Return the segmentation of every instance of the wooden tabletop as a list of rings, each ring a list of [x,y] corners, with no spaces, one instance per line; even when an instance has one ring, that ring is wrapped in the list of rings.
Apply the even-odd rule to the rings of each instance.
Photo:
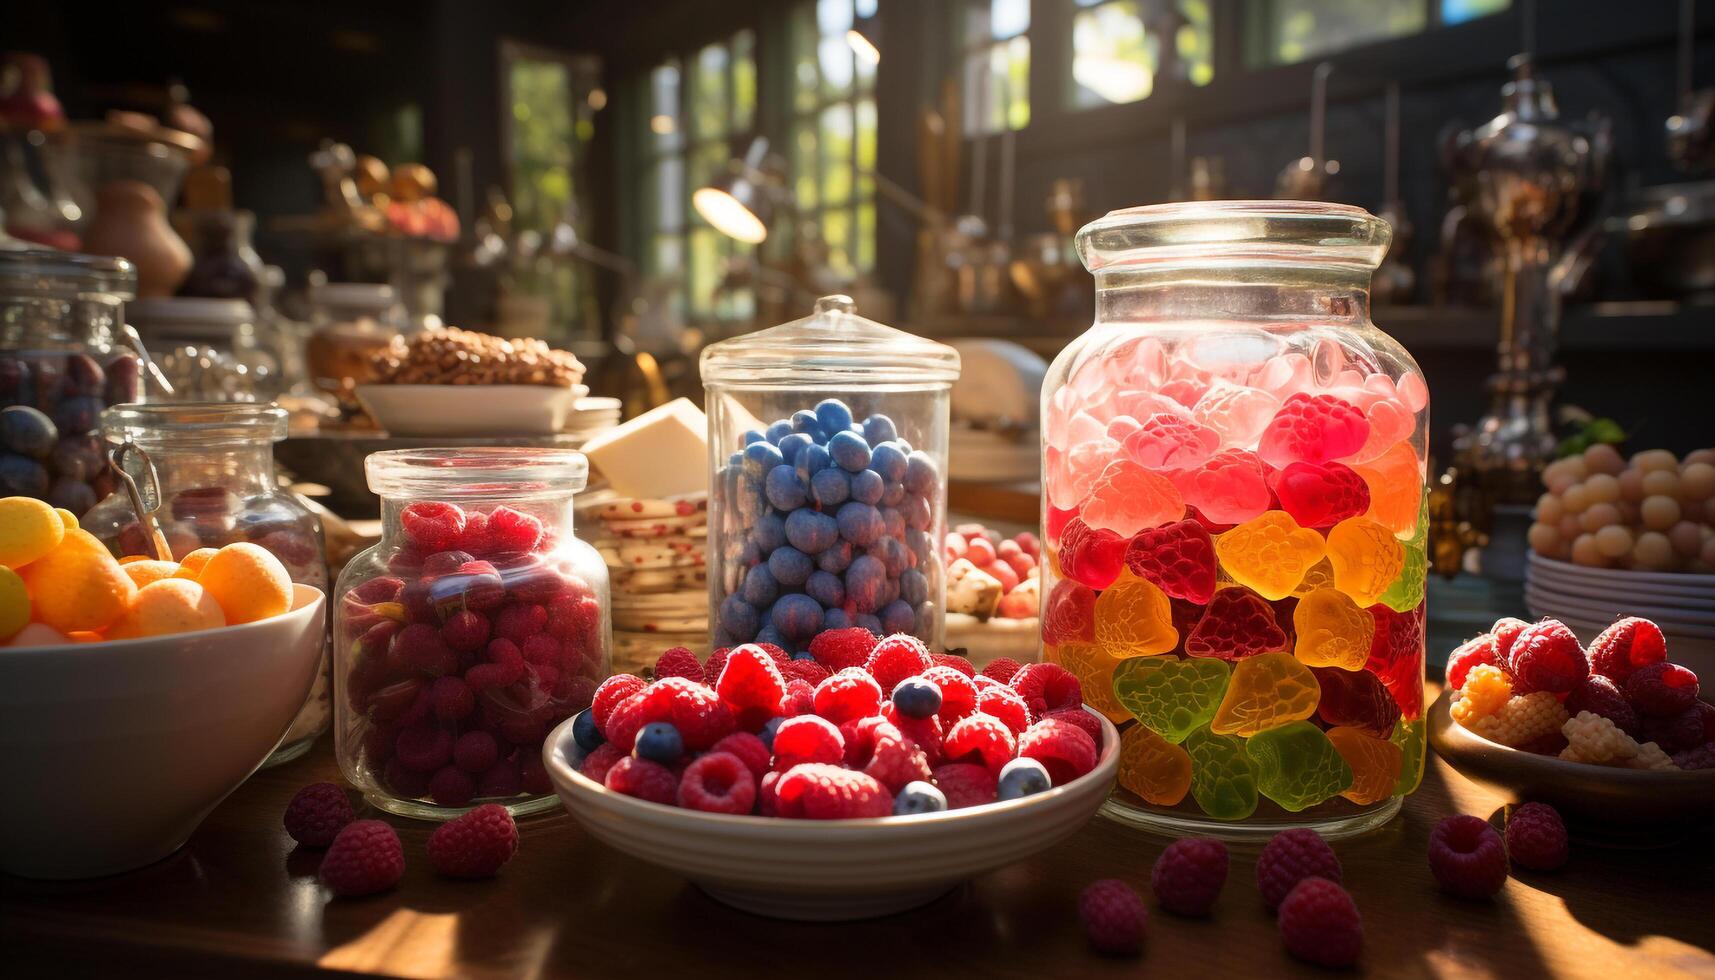
[[[305,758],[256,775],[220,806],[179,853],[148,869],[99,881],[54,884],[0,877],[0,940],[11,975],[288,977],[351,974],[435,977],[883,976],[924,975],[1038,978],[1046,976],[1206,976],[1319,975],[1287,957],[1254,884],[1254,850],[1235,849],[1230,879],[1211,919],[1189,921],[1152,910],[1143,959],[1099,958],[1086,948],[1074,914],[1076,895],[1092,879],[1120,876],[1147,894],[1148,871],[1165,843],[1098,817],[1068,841],[1025,862],[982,876],[919,911],[857,924],[797,924],[759,918],[721,906],[678,877],[595,843],[563,812],[524,821],[520,853],[494,882],[438,879],[422,852],[431,826],[397,819],[410,866],[399,890],[363,900],[329,900],[314,880],[319,853],[296,850],[280,824],[291,793],[310,781],[339,779],[326,738]],[[1575,844],[1570,865],[1555,874],[1521,872],[1493,902],[1467,903],[1438,894],[1426,866],[1426,838],[1437,819],[1457,811],[1495,817],[1500,802],[1433,758],[1422,786],[1391,824],[1367,836],[1335,845],[1366,927],[1362,972],[1378,976],[1628,977],[1715,976],[1715,845],[1707,834],[1657,850],[1614,851]]]

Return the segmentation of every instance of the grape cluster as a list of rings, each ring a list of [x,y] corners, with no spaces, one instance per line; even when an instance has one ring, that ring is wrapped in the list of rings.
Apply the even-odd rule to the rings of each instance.
[[[1543,556],[1587,566],[1626,568],[1654,571],[1715,572],[1715,449],[1699,449],[1679,459],[1665,449],[1637,452],[1628,461],[1610,444],[1596,444],[1577,455],[1558,460],[1543,470],[1546,492],[1539,498],[1528,538],[1532,549]]]

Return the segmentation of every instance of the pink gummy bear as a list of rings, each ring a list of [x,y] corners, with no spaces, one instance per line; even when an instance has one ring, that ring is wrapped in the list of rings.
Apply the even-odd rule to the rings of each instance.
[[[1215,592],[1217,559],[1209,532],[1199,521],[1189,519],[1142,531],[1130,541],[1124,561],[1133,573],[1153,583],[1170,597],[1188,600],[1200,604],[1207,603]]]
[[[1185,502],[1179,490],[1167,476],[1129,459],[1121,458],[1109,463],[1094,482],[1082,510],[1082,519],[1093,527],[1111,531],[1123,538],[1129,538],[1139,531],[1180,519],[1185,514]]]
[[[1196,468],[1169,472],[1169,476],[1187,504],[1196,508],[1205,519],[1218,525],[1233,525],[1255,518],[1270,507],[1272,500],[1260,460],[1254,453],[1241,449],[1228,449],[1218,453]]]
[[[1047,489],[1050,502],[1058,507],[1071,508],[1080,506],[1090,494],[1104,469],[1120,452],[1119,444],[1103,436],[1096,439],[1073,444],[1070,449],[1062,453],[1051,447],[1047,457]]]
[[[1122,443],[1122,449],[1133,461],[1152,469],[1185,469],[1200,465],[1219,448],[1220,436],[1214,429],[1176,415],[1156,414],[1147,418],[1136,431],[1127,436]]]
[[[1363,448],[1369,433],[1369,424],[1360,410],[1348,402],[1327,394],[1311,395],[1301,392],[1289,396],[1259,438],[1258,453],[1262,459],[1275,467],[1282,468],[1294,461],[1325,462],[1350,456]]]
[[[1225,446],[1247,448],[1254,444],[1281,406],[1280,400],[1274,395],[1257,388],[1221,382],[1209,388],[1193,409],[1193,419],[1217,431]]]

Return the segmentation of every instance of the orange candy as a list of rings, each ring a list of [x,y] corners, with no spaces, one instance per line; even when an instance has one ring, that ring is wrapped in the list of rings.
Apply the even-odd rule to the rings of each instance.
[[[161,579],[173,578],[179,569],[178,563],[151,559],[120,559],[121,566],[128,576],[141,588]]]
[[[1227,690],[1209,728],[1213,734],[1249,736],[1291,721],[1306,719],[1314,714],[1320,695],[1320,687],[1311,671],[1290,653],[1266,653],[1242,659],[1234,666]]]
[[[1122,736],[1118,778],[1120,785],[1153,805],[1173,806],[1181,802],[1190,790],[1192,775],[1192,761],[1185,748],[1167,741],[1141,724],[1129,727]]]
[[[1221,566],[1233,580],[1250,588],[1270,600],[1278,600],[1291,594],[1314,565],[1325,556],[1323,536],[1313,530],[1301,528],[1285,511],[1271,510],[1220,535],[1215,540],[1215,549]]]
[[[1122,573],[1112,586],[1102,591],[1096,601],[1093,614],[1095,641],[1100,652],[1116,661],[1130,657],[1167,653],[1178,644],[1178,633],[1172,622],[1171,606],[1167,597],[1158,587],[1128,570]]]
[[[1352,465],[1369,487],[1371,499],[1370,509],[1364,514],[1398,535],[1410,537],[1415,528],[1424,490],[1424,465],[1407,439],[1398,442],[1376,459]]]
[[[85,530],[66,531],[60,545],[23,568],[20,573],[33,599],[33,619],[64,633],[86,630],[101,630],[117,619],[130,607],[137,593],[137,586],[103,545]]]
[[[1402,544],[1387,527],[1367,517],[1354,517],[1339,522],[1330,530],[1327,541],[1328,557],[1333,567],[1335,587],[1350,596],[1360,606],[1368,607],[1375,604],[1404,568],[1404,552]]]
[[[292,582],[283,564],[266,549],[247,541],[226,545],[208,559],[196,579],[224,612],[226,625],[240,625],[276,616],[290,610],[293,595]]]
[[[1064,668],[1079,680],[1084,703],[1100,712],[1114,722],[1128,721],[1132,715],[1115,699],[1112,682],[1113,661],[1099,652],[1092,643],[1065,643],[1057,646],[1049,645],[1044,648],[1045,659]]]
[[[1308,667],[1333,667],[1349,671],[1362,670],[1368,659],[1375,630],[1374,618],[1343,592],[1325,587],[1302,598],[1292,612],[1296,636],[1295,657]]]
[[[130,609],[114,623],[108,633],[108,639],[123,639],[158,636],[218,628],[227,625],[220,606],[199,583],[181,579],[163,578],[141,587]]]
[[[217,553],[217,549],[211,548],[197,548],[184,556],[179,562],[179,567],[174,577],[194,580],[198,578],[203,568],[212,557]]]
[[[1329,729],[1325,734],[1353,772],[1352,785],[1340,795],[1357,804],[1367,805],[1393,796],[1401,772],[1403,757],[1400,747],[1389,741],[1379,739],[1357,728],[1341,726]]]

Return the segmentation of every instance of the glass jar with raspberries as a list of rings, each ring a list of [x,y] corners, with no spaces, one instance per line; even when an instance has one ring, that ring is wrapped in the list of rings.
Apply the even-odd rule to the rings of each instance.
[[[573,536],[573,496],[586,485],[587,465],[584,455],[568,450],[521,448],[394,450],[372,455],[365,461],[369,487],[382,498],[383,539],[347,564],[335,588],[335,652],[336,750],[343,773],[376,806],[399,815],[434,820],[449,819],[478,803],[497,802],[522,815],[555,805],[542,760],[542,740],[557,724],[587,707],[612,662],[606,567],[596,550]]]

